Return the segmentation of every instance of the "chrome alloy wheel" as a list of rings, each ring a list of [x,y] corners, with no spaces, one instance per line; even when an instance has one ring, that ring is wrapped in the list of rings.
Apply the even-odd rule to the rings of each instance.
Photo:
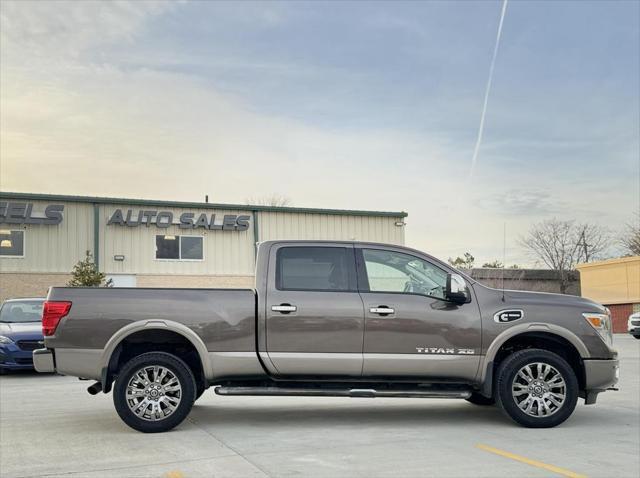
[[[143,367],[135,372],[129,381],[126,388],[126,398],[129,409],[139,418],[149,421],[157,421],[162,420],[173,413],[177,408],[182,398],[182,386],[176,375],[169,369],[163,366],[156,365]]]
[[[556,413],[563,405],[566,399],[567,391],[564,378],[556,368],[546,363],[537,362],[524,365],[514,377],[512,384],[512,395],[515,402],[520,409],[528,415],[537,418],[550,416]]]

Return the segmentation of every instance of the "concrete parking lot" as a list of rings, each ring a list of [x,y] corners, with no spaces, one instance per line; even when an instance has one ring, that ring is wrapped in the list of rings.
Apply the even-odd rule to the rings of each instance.
[[[179,478],[208,476],[225,477],[297,476],[301,477],[392,476],[533,476],[637,477],[640,469],[640,341],[620,334],[615,339],[621,358],[620,391],[601,394],[596,406],[584,406],[581,399],[573,416],[559,428],[542,430],[522,429],[505,418],[495,407],[479,407],[457,400],[230,397],[220,397],[209,391],[197,403],[187,421],[170,433],[147,435],[133,431],[122,423],[113,409],[111,394],[92,397],[85,390],[89,383],[68,377],[30,373],[13,374],[0,377],[0,476],[5,477],[100,477],[104,476]]]

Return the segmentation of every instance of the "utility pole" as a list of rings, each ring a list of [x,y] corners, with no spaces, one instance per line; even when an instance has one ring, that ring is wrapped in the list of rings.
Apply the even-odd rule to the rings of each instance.
[[[584,255],[585,259],[585,263],[589,261],[588,247],[590,247],[590,245],[586,243],[586,241],[584,229],[581,234],[581,241],[579,241],[577,245],[583,247]]]

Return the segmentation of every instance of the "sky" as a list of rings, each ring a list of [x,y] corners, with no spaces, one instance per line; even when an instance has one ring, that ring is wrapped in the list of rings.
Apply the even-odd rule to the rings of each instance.
[[[6,191],[200,201],[208,194],[211,202],[236,203],[274,194],[288,197],[294,206],[307,207],[407,211],[406,244],[445,259],[470,251],[479,263],[502,258],[504,225],[507,230],[506,263],[531,264],[532,260],[517,242],[534,223],[554,217],[598,224],[615,233],[632,220],[640,202],[640,1],[509,1],[506,11],[487,104],[483,135],[473,172],[471,166],[503,1],[321,2],[88,2],[2,2],[0,6],[0,189]]]

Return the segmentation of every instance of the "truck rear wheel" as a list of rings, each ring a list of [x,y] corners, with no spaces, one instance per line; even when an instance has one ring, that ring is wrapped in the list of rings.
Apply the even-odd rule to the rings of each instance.
[[[542,349],[528,349],[516,352],[506,358],[498,367],[495,396],[500,407],[506,415],[521,425],[532,428],[544,428],[553,427],[565,421],[572,413],[576,406],[578,395],[578,381],[572,368],[563,358],[556,354]]]
[[[139,355],[125,364],[118,374],[113,391],[114,405],[119,416],[127,425],[136,430],[147,433],[152,433],[168,431],[181,423],[188,415],[193,405],[196,394],[196,383],[192,370],[179,358],[166,352],[152,352]]]

